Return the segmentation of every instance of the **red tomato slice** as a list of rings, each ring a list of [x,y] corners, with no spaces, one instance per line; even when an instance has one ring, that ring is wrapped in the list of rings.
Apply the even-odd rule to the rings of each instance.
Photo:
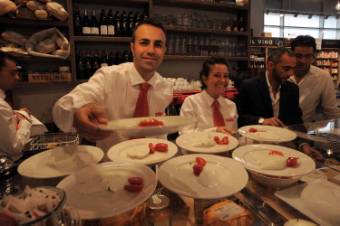
[[[255,128],[250,128],[248,131],[248,132],[253,133],[257,132],[259,131]]]
[[[129,177],[128,180],[129,184],[140,185],[144,183],[144,181],[142,177]]]
[[[164,143],[157,143],[154,147],[156,151],[161,152],[167,152],[168,150],[168,144]]]
[[[162,126],[165,124],[161,121],[153,118],[149,119],[143,120],[137,125],[140,127],[158,126]]]
[[[274,150],[270,150],[269,153],[269,155],[273,155],[284,156],[284,154],[280,151]]]
[[[196,157],[196,163],[201,166],[204,167],[205,166],[207,162],[204,158],[200,157]]]
[[[220,140],[219,136],[214,136],[214,140],[217,144],[221,141]]]

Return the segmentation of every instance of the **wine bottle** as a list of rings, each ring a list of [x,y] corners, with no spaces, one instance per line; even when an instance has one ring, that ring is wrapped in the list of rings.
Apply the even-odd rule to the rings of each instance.
[[[119,14],[119,11],[116,11],[114,19],[115,21],[115,36],[121,36],[121,18]]]
[[[127,28],[128,30],[127,26],[128,28],[127,19],[127,15],[125,11],[124,10],[120,17],[121,19],[121,29],[120,34],[122,35],[119,35],[123,37],[127,36],[127,31],[128,33]]]
[[[92,62],[91,56],[89,50],[88,52],[87,50],[85,59],[85,63],[84,68],[85,66],[84,75],[85,79],[89,79],[92,75],[93,74],[92,71],[93,71],[92,68],[92,64],[91,60]]]
[[[91,34],[94,35],[99,35],[99,27],[98,22],[96,16],[96,12],[94,9],[92,12],[91,22],[90,20],[91,24]]]
[[[85,35],[90,35],[91,33],[90,23],[89,18],[87,13],[87,9],[85,9],[84,12],[84,14],[82,22],[82,34]]]
[[[109,59],[108,58],[108,51],[103,51],[101,52],[100,61],[100,67],[108,66]]]
[[[109,37],[110,36],[114,36],[115,34],[115,22],[113,17],[112,10],[110,9],[107,17],[108,19],[107,29]]]
[[[81,80],[82,79],[86,79],[85,70],[84,53],[83,51],[79,51],[78,54],[77,71],[77,79]]]
[[[92,66],[93,75],[100,67],[100,60],[99,56],[98,51],[95,51],[93,57],[93,68]]]
[[[132,32],[134,28],[134,18],[133,13],[131,10],[128,15],[128,19],[127,34],[126,34],[129,38],[132,34]]]
[[[108,34],[108,22],[107,18],[105,14],[105,10],[103,9],[101,10],[100,19],[100,35],[107,36]]]
[[[82,33],[82,21],[80,15],[80,11],[81,10],[77,9],[74,14],[74,23],[75,31],[75,35],[81,35]]]

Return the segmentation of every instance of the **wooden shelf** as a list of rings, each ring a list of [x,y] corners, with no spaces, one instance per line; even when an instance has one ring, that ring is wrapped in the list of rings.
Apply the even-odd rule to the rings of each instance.
[[[68,85],[75,86],[79,83],[77,81],[73,81],[73,80],[71,81],[58,81],[40,82],[30,82],[26,81],[18,82],[15,86],[15,88],[23,88],[30,87],[28,88],[35,87],[47,86],[56,85]]]
[[[200,2],[197,0],[155,0],[154,3],[156,5],[168,6],[175,7],[189,8],[193,9],[210,10],[228,12],[234,12],[237,10],[241,10],[245,11],[250,10],[248,6],[243,7],[239,6],[234,5],[236,4],[218,3],[212,3]]]
[[[165,58],[165,60],[182,60],[201,61],[205,60],[209,58],[209,56],[195,56],[177,55],[166,55]],[[225,58],[229,61],[248,61],[248,58],[246,57],[227,57]]]
[[[46,63],[51,62],[68,62],[71,60],[67,59],[51,58],[44,57],[28,56],[16,56],[16,59],[20,62],[48,62]]]
[[[131,37],[115,37],[97,36],[72,36],[71,39],[72,40],[76,42],[100,42],[111,43],[109,42],[118,43],[130,43],[132,39]]]
[[[316,58],[316,60],[327,60],[338,61],[338,58]]]
[[[66,22],[65,22],[54,20],[42,20],[32,19],[16,18],[0,17],[0,24],[3,25],[12,25],[24,27],[28,26],[31,27],[38,27],[38,28],[42,27],[46,28],[47,27],[52,27],[67,28],[68,26],[67,20]]]
[[[191,28],[182,27],[174,26],[166,26],[165,29],[169,32],[183,32],[202,33],[206,33],[220,35],[239,36],[248,36],[249,34],[249,32],[243,32],[227,31],[215,30],[211,29]]]
[[[143,7],[148,6],[149,2],[148,0],[129,0],[121,1],[103,0],[96,0],[95,2],[92,0],[73,0],[75,5],[76,4],[80,3],[81,4],[85,3],[90,4],[108,4],[116,6],[120,6],[135,7]]]

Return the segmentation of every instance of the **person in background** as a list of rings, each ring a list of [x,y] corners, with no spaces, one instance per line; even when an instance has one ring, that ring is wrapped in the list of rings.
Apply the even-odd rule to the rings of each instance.
[[[321,118],[317,118],[317,112],[322,113],[321,119],[327,119],[340,117],[340,108],[337,108],[335,88],[330,74],[326,71],[312,65],[313,61],[315,60],[316,44],[315,39],[309,35],[304,36],[302,35],[295,38],[291,43],[291,47],[295,54],[297,62],[294,75],[289,80],[299,86],[300,97],[299,100],[303,115],[304,122],[308,122],[319,119]]]
[[[278,48],[268,57],[267,64],[267,69],[265,75],[256,77],[246,80],[242,83],[238,97],[239,126],[256,124],[282,127],[286,125],[299,124],[303,123],[302,116],[302,112],[299,105],[299,89],[297,85],[289,81],[288,78],[293,75],[296,64],[296,59],[295,55],[291,50],[284,48]],[[321,155],[305,141],[299,139],[295,142],[303,152],[316,158],[321,159]]]
[[[125,63],[118,65],[103,67],[96,71],[89,81],[79,85],[68,94],[57,101],[53,109],[53,113],[54,121],[61,130],[68,132],[75,130],[83,137],[91,141],[96,141],[98,146],[105,150],[109,148],[113,145],[128,138],[117,132],[110,132],[99,129],[99,124],[105,124],[111,120],[126,118],[146,116],[155,116],[163,113],[172,100],[173,94],[172,85],[162,78],[158,72],[156,72],[163,60],[166,49],[166,35],[163,26],[151,20],[139,24],[135,29],[130,47],[134,58],[132,63]]]
[[[181,108],[180,115],[183,116],[193,117],[197,120],[196,124],[185,127],[180,133],[186,133],[196,131],[214,131],[228,133],[232,133],[236,132],[237,126],[237,109],[235,103],[223,96],[229,81],[229,71],[227,62],[224,58],[216,57],[211,57],[204,62],[200,74],[200,78],[203,90],[202,92],[194,95],[188,96],[184,101]]]
[[[0,51],[0,145],[0,153],[8,156],[14,159],[21,157],[21,152],[23,148],[28,141],[30,137],[31,133],[31,116],[30,111],[26,108],[20,109],[20,113],[14,111],[10,105],[5,100],[6,96],[5,91],[11,90],[15,85],[18,80],[20,80],[18,68],[16,63],[16,59],[12,56],[6,53]]]

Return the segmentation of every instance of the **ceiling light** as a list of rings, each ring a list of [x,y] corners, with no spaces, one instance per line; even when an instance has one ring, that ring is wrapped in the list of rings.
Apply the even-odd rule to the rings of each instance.
[[[338,0],[337,4],[336,4],[335,8],[337,12],[340,12],[340,1]]]
[[[282,13],[280,13],[280,17],[283,17],[285,15]]]

